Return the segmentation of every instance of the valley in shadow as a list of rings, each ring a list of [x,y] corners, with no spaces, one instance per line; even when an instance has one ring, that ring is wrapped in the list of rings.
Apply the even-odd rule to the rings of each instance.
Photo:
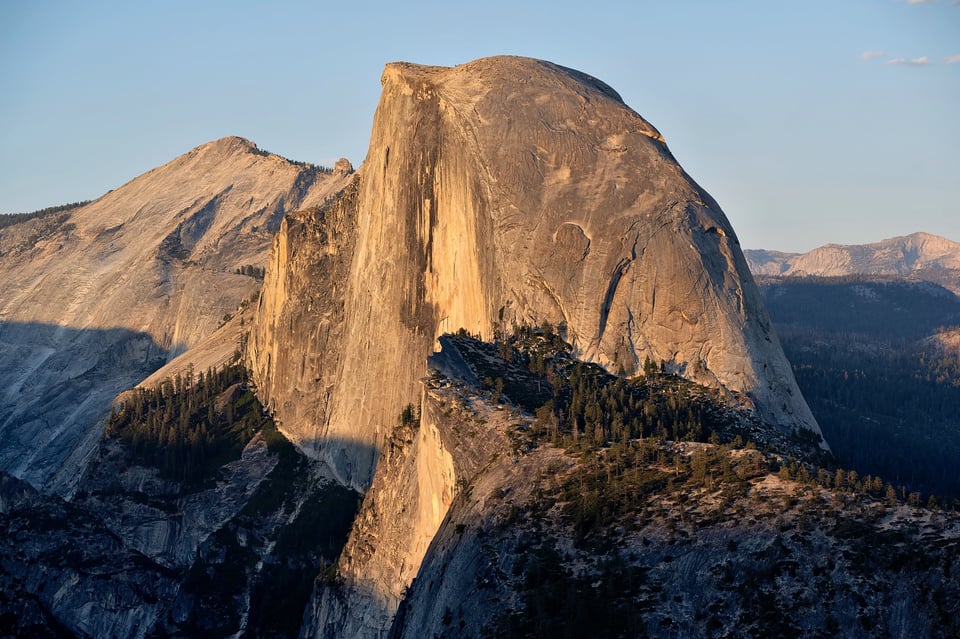
[[[0,469],[40,487],[62,491],[76,471],[75,464],[98,439],[100,422],[109,412],[111,403],[120,392],[133,386],[166,363],[168,353],[149,334],[122,328],[76,328],[31,322],[5,322],[0,323]]]
[[[936,283],[856,277],[834,278],[760,278],[761,292],[800,387],[841,467],[879,476],[910,491],[952,500],[960,498],[960,353],[945,348],[934,338],[940,331],[960,326],[960,297]]]
[[[296,636],[316,583],[333,573],[360,503],[360,494],[335,482],[325,464],[309,459],[277,430],[271,418],[257,400],[241,365],[235,364],[204,372],[192,381],[177,377],[153,389],[139,389],[124,395],[124,401],[109,414],[103,436],[97,439],[72,501],[41,492],[8,474],[0,473],[0,527],[5,533],[0,542],[0,634],[47,636],[231,636],[243,630],[255,636]],[[357,442],[326,442],[322,444],[340,448]]]

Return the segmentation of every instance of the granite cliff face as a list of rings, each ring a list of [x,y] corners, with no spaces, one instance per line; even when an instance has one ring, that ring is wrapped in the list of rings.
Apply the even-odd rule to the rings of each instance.
[[[520,460],[510,434],[531,426],[533,416],[491,399],[476,387],[478,376],[459,349],[473,340],[442,336],[442,350],[429,358],[430,378],[422,381],[419,417],[394,427],[338,564],[337,579],[318,586],[306,611],[301,636],[311,639],[363,638],[385,636],[413,583],[427,570],[434,570],[428,559],[449,542],[436,537],[442,530],[461,538],[468,527],[472,532],[484,526],[486,512],[464,513],[464,503],[495,508],[500,496],[510,494],[512,500],[527,498],[537,479],[550,465],[569,465],[558,448],[544,448]],[[454,598],[474,589],[482,561],[471,555],[441,578],[431,577],[434,597],[440,589]],[[473,603],[478,615],[488,615],[496,607],[490,600]],[[437,629],[421,627],[418,620],[414,625],[428,637]],[[472,494],[484,495],[475,502]],[[425,613],[435,606],[424,606]]]
[[[416,558],[419,569],[389,625],[357,636],[399,639],[425,637],[630,636],[683,637],[770,636],[818,637],[824,632],[843,637],[952,637],[960,628],[950,608],[960,602],[960,588],[943,576],[960,568],[960,521],[955,514],[850,497],[845,489],[826,490],[807,480],[787,479],[765,470],[753,476],[751,452],[733,451],[733,469],[750,481],[699,485],[678,480],[676,492],[656,489],[623,519],[601,515],[592,532],[582,536],[584,521],[573,504],[605,500],[615,510],[617,483],[608,464],[597,476],[584,473],[584,461],[547,446],[514,456],[489,454],[486,464],[456,476],[460,487],[425,554]],[[441,419],[432,425],[443,438],[484,449],[475,442],[505,440],[523,422],[481,399],[466,399],[471,417],[461,422],[465,395],[456,389],[433,389],[427,402]],[[673,470],[653,465],[636,474],[648,481],[659,471],[662,482]],[[724,455],[723,450],[707,445],[688,449],[687,455]],[[642,480],[630,489],[644,491]],[[473,428],[472,440],[463,435]]]
[[[261,401],[270,408],[284,431],[302,449],[317,457],[322,455],[321,436],[329,419],[336,375],[346,343],[344,297],[350,284],[350,268],[357,236],[356,217],[357,177],[338,198],[325,206],[312,208],[289,215],[284,219],[274,241],[248,344],[248,364],[252,370]],[[343,452],[343,465],[349,467],[352,459],[362,459],[367,464],[373,464],[375,452],[348,432],[338,442],[333,455]],[[380,365],[373,359],[371,369]]]
[[[390,625],[407,589],[417,575],[423,558],[458,491],[457,480],[465,477],[462,467],[465,463],[472,468],[478,458],[486,461],[495,448],[506,443],[505,439],[491,438],[474,447],[468,455],[461,455],[448,433],[441,433],[431,397],[425,394],[422,404],[424,409],[418,423],[402,425],[394,430],[378,465],[378,469],[364,506],[355,519],[349,541],[338,561],[338,581],[320,588],[315,594],[305,614],[302,636],[319,639],[363,638],[382,634]],[[454,466],[454,455],[460,468]]]
[[[960,570],[960,523],[955,513],[922,507],[880,482],[817,467],[819,430],[797,388],[731,228],[719,208],[675,163],[659,134],[603,83],[578,72],[527,58],[491,58],[452,68],[388,64],[367,160],[357,173],[346,161],[317,177],[234,138],[207,145],[115,192],[179,166],[164,182],[132,190],[164,203],[182,197],[178,180],[196,179],[217,202],[186,198],[166,230],[160,210],[139,203],[127,217],[105,209],[0,232],[1,260],[17,258],[54,284],[43,290],[75,320],[30,319],[52,327],[49,338],[3,321],[0,340],[12,356],[10,397],[40,380],[64,390],[45,406],[54,415],[82,390],[162,386],[166,378],[228,362],[249,328],[246,362],[254,378],[198,400],[164,391],[164,402],[105,439],[88,427],[84,442],[41,455],[61,473],[45,485],[71,494],[70,502],[0,472],[0,633],[99,636],[485,637],[577,634],[603,636],[956,636],[960,589],[946,577]],[[150,425],[162,415],[186,431],[228,415],[228,405],[269,421],[260,403],[238,401],[255,389],[299,451],[266,424],[226,461],[202,455],[190,461],[211,464],[201,479],[173,479],[161,451],[176,452],[168,432]],[[71,283],[46,252],[58,251],[90,270],[100,230],[85,245],[73,235],[106,218],[117,255],[90,283],[95,310],[64,305]],[[258,303],[240,302],[258,283],[233,271],[254,260],[277,227]],[[29,307],[26,278],[0,305],[11,314]],[[37,426],[0,415],[8,438]],[[116,334],[83,337],[110,317]],[[578,359],[636,377],[626,382]],[[495,344],[447,333],[462,328]],[[356,494],[340,482],[366,491],[358,514]]]
[[[232,137],[205,144],[80,208],[23,222],[0,230],[0,279],[5,283],[0,302],[0,416],[0,468],[39,486],[65,491],[100,435],[96,425],[118,392],[132,386],[215,330],[222,317],[259,288],[257,279],[236,272],[244,266],[262,267],[273,236],[284,213],[317,203],[341,188],[345,177],[265,153],[247,140]]]
[[[0,605],[0,635],[16,637],[144,637],[162,608],[162,602],[176,593],[176,581],[173,572],[151,562],[127,546],[99,520],[56,496],[44,495],[27,483],[0,471],[0,523],[5,534],[0,546],[0,589],[4,593]]]
[[[486,338],[520,323],[558,325],[579,357],[628,374],[639,369],[647,357],[690,379],[731,391],[779,429],[817,429],[771,327],[735,236],[720,208],[678,166],[656,129],[627,107],[610,87],[585,74],[537,60],[499,56],[451,68],[387,64],[368,154],[349,192],[323,213],[336,219],[333,233],[302,216],[287,222],[274,243],[248,359],[261,392],[288,437],[329,460],[343,481],[359,488],[367,487],[390,427],[404,405],[418,401],[426,357],[435,349],[438,335],[463,328]],[[322,270],[320,276],[318,284],[303,275]]]

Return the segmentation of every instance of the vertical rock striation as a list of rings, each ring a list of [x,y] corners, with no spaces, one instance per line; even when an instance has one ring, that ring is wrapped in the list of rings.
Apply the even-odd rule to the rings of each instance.
[[[344,481],[362,489],[369,485],[379,451],[402,406],[419,398],[418,382],[439,334],[461,328],[488,338],[514,324],[550,322],[561,327],[581,358],[630,374],[649,358],[693,380],[731,391],[777,428],[818,430],[774,334],[732,228],[719,207],[677,164],[657,130],[624,104],[610,87],[587,75],[546,62],[516,57],[495,57],[449,68],[397,63],[386,65],[367,158],[356,176],[355,190],[340,204],[353,218],[345,240],[336,244],[335,268],[344,279],[319,278],[319,284],[297,278],[320,248],[307,246],[324,231],[283,228],[273,247],[250,363],[266,399],[291,439],[329,459]],[[286,340],[272,334],[286,325],[287,335],[318,338]],[[336,284],[325,294],[315,289]]]
[[[421,563],[457,492],[457,482],[465,477],[462,460],[456,468],[452,454],[456,454],[456,438],[445,432],[446,420],[439,412],[440,406],[427,395],[422,403],[424,410],[418,424],[407,424],[394,429],[378,466],[378,470],[354,525],[337,567],[338,581],[318,586],[306,611],[301,635],[306,639],[333,639],[384,636],[406,591],[420,570]],[[492,439],[477,448],[486,451],[504,441]]]
[[[285,433],[302,449],[316,456],[321,456],[323,440],[344,343],[345,317],[344,304],[357,234],[356,221],[358,182],[355,178],[338,198],[325,206],[308,209],[287,216],[282,222],[271,249],[264,282],[248,344],[248,364],[256,381],[261,401],[271,409]],[[349,467],[349,459],[375,460],[375,452],[360,439],[347,436],[334,444],[328,439],[331,454],[341,453],[342,465]]]

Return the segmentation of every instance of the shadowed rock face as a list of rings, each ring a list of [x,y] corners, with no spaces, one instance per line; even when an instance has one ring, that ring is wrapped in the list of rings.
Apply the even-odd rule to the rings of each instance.
[[[347,223],[344,238],[324,251],[346,274],[327,304],[317,304],[313,285],[294,275],[309,267],[294,256],[316,254],[316,232],[281,233],[276,241],[252,341],[251,364],[262,390],[288,435],[298,442],[337,437],[378,450],[404,404],[419,400],[418,382],[439,334],[463,328],[486,338],[517,323],[561,325],[580,357],[614,370],[637,371],[647,357],[693,380],[738,393],[768,421],[780,427],[819,430],[793,379],[730,225],[716,203],[691,180],[673,158],[656,129],[627,107],[610,87],[582,73],[537,60],[499,56],[451,68],[387,64],[366,162],[357,173],[356,190],[341,212]],[[322,451],[347,483],[368,486],[376,460],[329,449]],[[276,339],[270,327],[284,326],[287,338],[310,336],[318,325],[336,319],[316,349],[303,339]],[[287,410],[302,400],[312,407]],[[275,384],[280,377],[297,384]]]
[[[0,361],[0,440],[4,441],[0,468],[41,487],[68,492],[86,455],[99,438],[98,421],[109,409],[111,399],[214,331],[226,313],[234,312],[241,300],[255,293],[260,282],[235,271],[244,266],[262,266],[279,221],[287,211],[315,204],[341,188],[346,179],[263,152],[246,139],[229,137],[201,146],[159,168],[150,171],[85,206],[63,213],[34,219],[0,230]]]

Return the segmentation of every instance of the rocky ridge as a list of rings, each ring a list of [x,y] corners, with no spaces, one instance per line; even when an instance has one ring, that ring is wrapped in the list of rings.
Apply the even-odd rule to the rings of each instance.
[[[172,572],[154,564],[137,552],[128,548],[97,518],[55,496],[43,495],[29,484],[0,472],[0,522],[4,531],[4,539],[0,546],[0,632],[3,636],[120,637],[142,637],[160,612],[161,602],[176,591],[176,580]]]
[[[960,590],[942,576],[960,568],[960,521],[954,513],[908,505],[856,474],[826,472],[779,453],[723,443],[634,441],[596,445],[551,445],[541,440],[543,422],[504,397],[474,386],[478,349],[467,339],[446,339],[443,352],[433,358],[434,376],[424,381],[421,420],[396,426],[341,557],[336,576],[318,585],[304,620],[302,637],[517,637],[568,632],[601,636],[721,637],[736,633],[814,637],[825,631],[844,636],[950,636],[958,629],[950,611],[960,600]],[[431,502],[416,487],[430,487]],[[520,393],[513,378],[505,385]]]
[[[185,480],[169,475],[181,466],[157,465],[136,452],[143,441],[142,423],[135,420],[126,427],[142,429],[138,436],[120,429],[103,440],[93,454],[72,501],[41,493],[27,483],[0,472],[0,527],[6,533],[0,543],[0,636],[133,637],[158,636],[295,636],[315,575],[336,560],[355,512],[358,495],[332,482],[322,466],[308,459],[277,433],[248,389],[232,384],[217,394],[164,390],[165,401],[194,406],[189,422],[207,421],[216,413],[226,413],[231,430],[247,422],[263,425],[234,441],[236,454],[229,460],[199,459],[203,473]],[[176,446],[162,440],[151,443],[164,457]],[[141,396],[129,394],[123,410],[132,410]]]

